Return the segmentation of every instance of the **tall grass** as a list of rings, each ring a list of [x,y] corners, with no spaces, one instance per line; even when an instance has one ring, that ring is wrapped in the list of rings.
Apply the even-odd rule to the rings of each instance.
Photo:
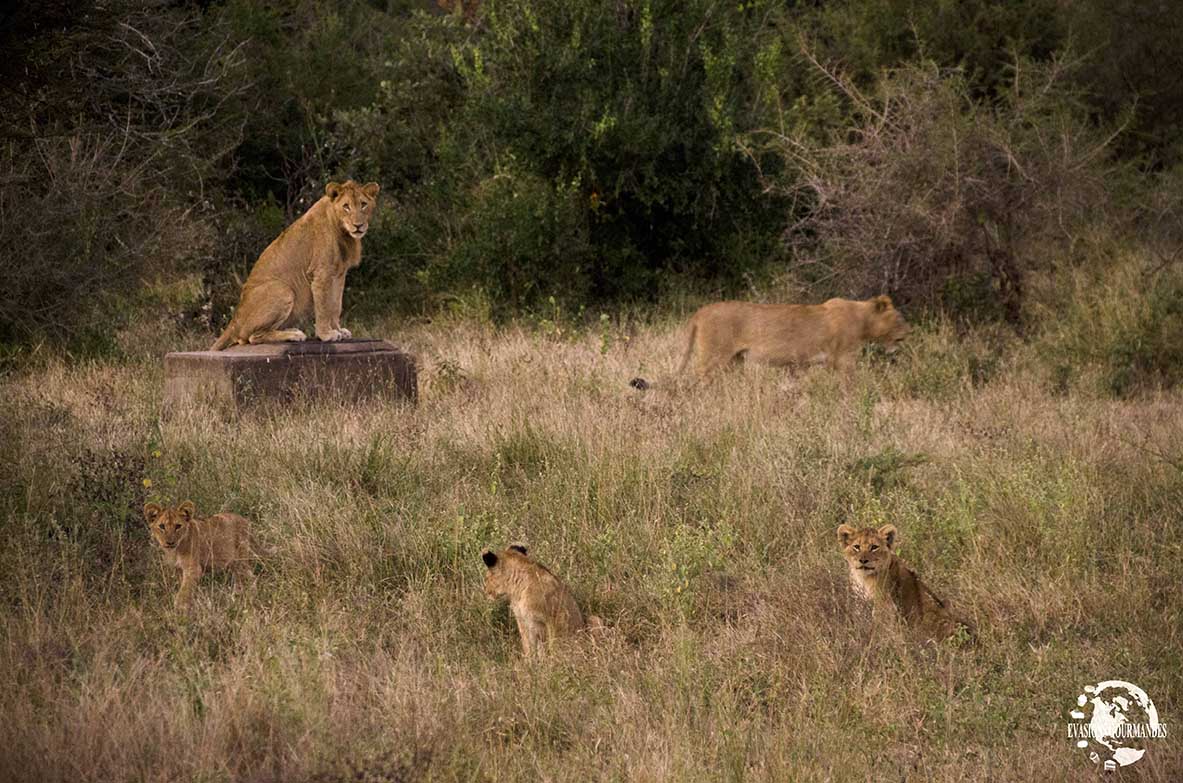
[[[0,428],[0,505],[5,520],[0,555],[0,779],[47,781],[172,780],[984,780],[1085,779],[1091,766],[1066,736],[1066,714],[1082,685],[1113,677],[1135,682],[1151,695],[1172,731],[1183,702],[1183,527],[1183,418],[1177,391],[1115,399],[1030,371],[1044,345],[938,323],[919,330],[895,358],[869,355],[847,382],[827,372],[738,369],[702,386],[634,392],[625,382],[639,372],[659,376],[678,352],[674,323],[607,324],[601,333],[441,323],[417,326],[374,323],[421,357],[421,404],[332,405],[225,420],[198,411],[162,415],[160,363],[146,349],[112,364],[47,363],[4,381]],[[848,589],[833,530],[841,522],[897,524],[904,558],[981,629],[977,647],[919,649],[871,621]],[[202,511],[232,510],[252,518],[259,557],[257,588],[240,591],[227,576],[207,575],[189,616],[171,608],[178,577],[158,564],[137,509],[148,496],[194,500]],[[519,540],[570,583],[584,607],[608,620],[612,633],[525,662],[508,612],[482,595],[481,548]],[[1183,753],[1174,738],[1154,744],[1127,778],[1168,782],[1183,776]],[[207,340],[167,333],[160,341],[201,348]]]

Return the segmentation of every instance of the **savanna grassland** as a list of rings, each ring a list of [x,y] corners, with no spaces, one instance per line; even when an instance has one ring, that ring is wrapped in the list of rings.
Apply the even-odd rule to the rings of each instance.
[[[1068,734],[1068,715],[1084,685],[1120,678],[1146,690],[1170,732],[1113,781],[1183,781],[1183,272],[1183,17],[1171,3],[1136,0],[742,0],[43,0],[0,8],[0,777],[10,781],[316,781],[1078,781],[1100,777]],[[381,183],[380,205],[344,295],[348,328],[401,344],[419,356],[419,404],[295,405],[243,415],[162,409],[163,353],[207,347],[231,318],[259,252],[344,179]],[[852,375],[739,367],[699,386],[674,381],[680,323],[705,301],[815,302],[888,294],[917,329],[895,355],[868,349]],[[835,534],[839,524],[897,526],[902,557],[978,628],[978,644],[917,645],[853,597]],[[524,661],[510,612],[483,595],[482,549],[523,542],[610,628]],[[207,574],[189,613],[172,608],[179,578],[151,546],[141,507],[184,500],[253,520],[255,585]]]
[[[146,323],[120,335],[121,359],[36,361],[2,380],[0,492],[4,522],[0,559],[0,779],[37,781],[805,780],[1053,781],[1091,779],[1091,764],[1066,736],[1067,713],[1082,685],[1117,677],[1149,692],[1172,733],[1119,779],[1170,782],[1183,778],[1183,752],[1175,735],[1183,699],[1183,398],[1177,390],[1108,394],[1104,367],[1066,375],[1054,357],[1097,336],[1045,326],[1021,338],[1006,327],[961,328],[941,319],[924,322],[895,356],[869,351],[848,381],[820,368],[796,373],[742,367],[695,388],[670,383],[680,316],[528,321],[500,328],[472,320],[376,320],[356,331],[390,337],[420,357],[420,404],[315,405],[231,419],[199,410],[163,415],[161,353],[205,346],[209,337]],[[979,627],[978,645],[920,648],[871,618],[850,592],[833,531],[841,523],[897,525],[903,557]],[[160,565],[139,511],[148,498],[194,500],[202,511],[234,510],[254,520],[256,587],[242,590],[225,575],[207,575],[187,617],[172,609],[178,576]],[[569,582],[584,608],[604,617],[612,631],[523,661],[509,611],[483,597],[481,549],[519,541]],[[644,395],[626,385],[638,373],[657,383]],[[1103,311],[1103,298],[1079,306]]]

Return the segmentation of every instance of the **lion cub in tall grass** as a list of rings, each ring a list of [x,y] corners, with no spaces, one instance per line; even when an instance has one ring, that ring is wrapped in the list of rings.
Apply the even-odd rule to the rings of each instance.
[[[513,545],[500,552],[484,551],[481,556],[487,568],[484,590],[487,597],[493,600],[507,597],[519,631],[523,652],[528,658],[538,652],[541,646],[553,639],[569,635],[586,628],[600,628],[603,624],[599,617],[591,615],[585,620],[569,588],[556,576],[545,567],[528,556],[526,547]]]
[[[198,518],[193,501],[186,501],[173,508],[168,508],[152,503],[145,504],[143,511],[154,542],[161,550],[166,563],[171,563],[182,571],[181,585],[173,605],[180,610],[190,602],[195,588],[205,570],[227,568],[233,572],[236,584],[253,579],[250,563],[251,555],[248,537],[250,522],[243,517],[232,513],[220,513],[204,519]]]
[[[950,610],[892,550],[897,539],[897,530],[893,525],[860,529],[844,524],[837,528],[838,539],[848,565],[853,589],[860,596],[870,601],[876,611],[885,608],[898,612],[912,631],[925,640],[941,640],[956,635],[960,628],[972,640],[975,633],[970,623],[954,615]]]

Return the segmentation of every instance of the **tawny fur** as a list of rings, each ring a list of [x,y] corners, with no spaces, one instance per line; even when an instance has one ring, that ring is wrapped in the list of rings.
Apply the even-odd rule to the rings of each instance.
[[[686,326],[686,343],[678,374],[684,373],[693,359],[696,374],[701,378],[738,358],[774,366],[823,362],[829,367],[845,370],[852,368],[863,342],[876,342],[892,346],[905,337],[911,329],[887,296],[883,295],[867,300],[831,299],[819,305],[768,304],[728,301],[705,305],[692,315]]]
[[[231,569],[236,584],[253,581],[249,540],[249,520],[232,513],[220,513],[201,520],[197,517],[194,503],[186,501],[174,508],[165,508],[153,503],[145,504],[143,511],[154,542],[160,549],[165,562],[176,566],[182,573],[181,587],[174,601],[175,608],[182,608],[190,602],[197,584],[204,572],[211,569]]]
[[[361,259],[361,241],[377,208],[378,183],[370,183],[363,186],[349,180],[342,184],[331,182],[326,185],[325,195],[266,248],[257,261],[243,287],[239,305],[230,323],[211,347],[215,351],[234,345],[305,340],[307,335],[296,327],[314,317],[316,337],[323,341],[335,341],[351,337],[351,332],[340,325],[343,292],[347,271],[358,266]]]
[[[972,638],[974,629],[968,622],[954,614],[895,553],[893,548],[897,541],[897,531],[893,525],[859,529],[843,524],[837,528],[838,540],[848,565],[852,587],[859,596],[869,601],[876,612],[886,609],[901,616],[911,630],[925,640],[942,640],[954,635],[961,627]]]
[[[488,598],[496,600],[506,596],[518,627],[523,653],[528,657],[536,654],[551,640],[569,635],[589,627],[594,628],[602,626],[599,617],[589,616],[586,622],[569,588],[556,576],[545,567],[527,556],[525,547],[514,546],[497,552],[487,551],[481,554],[487,568],[484,590]]]

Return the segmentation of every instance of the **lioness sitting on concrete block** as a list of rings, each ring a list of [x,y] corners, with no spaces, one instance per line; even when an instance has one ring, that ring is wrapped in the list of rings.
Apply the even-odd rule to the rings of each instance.
[[[239,305],[230,323],[211,347],[215,351],[234,345],[306,340],[306,334],[295,326],[314,315],[316,337],[323,341],[335,341],[352,337],[351,332],[340,325],[343,292],[347,270],[359,266],[361,258],[361,241],[377,208],[378,183],[370,183],[363,186],[349,180],[344,183],[328,182],[325,195],[266,248],[255,264],[243,288]]]

